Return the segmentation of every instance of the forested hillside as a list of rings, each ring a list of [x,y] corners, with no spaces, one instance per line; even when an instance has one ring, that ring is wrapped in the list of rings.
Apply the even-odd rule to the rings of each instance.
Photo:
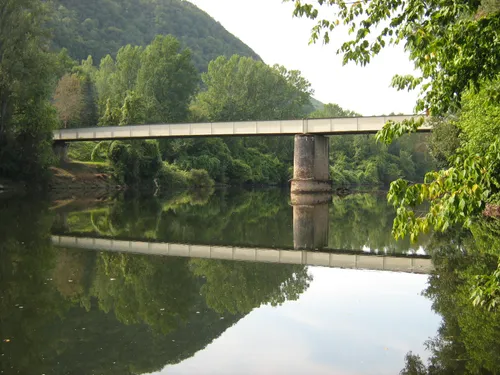
[[[179,0],[54,0],[55,12],[52,23],[53,37],[53,45],[56,49],[67,48],[72,58],[79,60],[85,59],[91,54],[96,62],[108,54],[115,56],[120,47],[128,44],[144,46],[150,43],[157,34],[165,35],[170,34],[178,38],[183,47],[189,47],[193,53],[193,61],[198,70],[205,71],[210,61],[222,55],[229,57],[235,54],[260,60],[259,56],[241,41],[226,30],[207,14],[189,2]]]

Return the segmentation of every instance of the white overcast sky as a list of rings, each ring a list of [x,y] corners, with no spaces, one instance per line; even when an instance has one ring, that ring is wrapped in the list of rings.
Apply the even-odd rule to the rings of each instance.
[[[221,375],[267,374],[272,375],[286,374],[386,375],[398,374],[404,366],[404,356],[410,351],[421,356],[425,364],[429,355],[424,344],[428,339],[435,336],[442,318],[431,310],[432,301],[420,294],[427,285],[427,275],[410,274],[382,271],[372,271],[309,267],[308,271],[313,277],[310,287],[295,301],[288,301],[277,307],[267,305],[257,308],[224,332],[204,349],[175,365],[166,366],[163,370],[151,375],[188,375],[192,374]]]
[[[316,45],[308,45],[312,24],[310,20],[292,18],[293,3],[284,3],[280,0],[189,0],[218,21],[230,32],[239,38],[261,56],[266,63],[271,65],[277,63],[283,65],[288,69],[297,69],[311,82],[316,98],[325,103],[336,103],[346,109],[353,110],[365,115],[387,114],[391,112],[408,114],[413,113],[417,93],[399,92],[389,86],[394,74],[413,74],[413,67],[401,47],[386,49],[366,67],[360,67],[353,64],[342,66],[342,60],[335,52],[339,44],[345,39],[345,35],[334,35],[332,42],[325,46],[320,43]]]

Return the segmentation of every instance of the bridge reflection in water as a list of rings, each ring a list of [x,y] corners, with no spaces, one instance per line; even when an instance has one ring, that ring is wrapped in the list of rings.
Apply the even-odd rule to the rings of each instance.
[[[239,246],[225,246],[206,244],[173,243],[123,240],[114,238],[104,238],[84,237],[68,235],[52,235],[52,243],[57,247],[120,252],[164,256],[186,257],[273,263],[292,264],[357,269],[382,270],[398,272],[407,272],[428,274],[434,269],[430,257],[424,256],[409,255],[393,256],[381,255],[360,251],[336,249],[325,249],[328,244],[329,216],[329,203],[331,199],[331,195],[292,195],[294,249],[259,248]]]
[[[364,254],[340,251],[317,251],[257,248],[229,247],[220,246],[149,242],[94,238],[88,238],[65,236],[52,236],[52,242],[56,247],[85,249],[101,251],[111,251],[128,253],[167,256],[201,258],[272,263],[295,264],[341,268],[378,270],[401,272],[421,273],[426,274],[432,271],[433,267],[430,259],[423,257],[401,256],[402,257],[372,255],[368,253]]]

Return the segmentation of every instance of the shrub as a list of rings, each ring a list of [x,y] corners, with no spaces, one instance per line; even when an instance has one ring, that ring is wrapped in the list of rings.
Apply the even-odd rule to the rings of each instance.
[[[252,170],[250,166],[244,162],[238,159],[234,159],[232,162],[230,167],[228,171],[228,175],[229,179],[232,183],[239,184],[250,182],[252,182]]]
[[[190,186],[195,187],[213,187],[214,185],[214,181],[210,176],[206,170],[194,169],[189,172],[188,182]]]

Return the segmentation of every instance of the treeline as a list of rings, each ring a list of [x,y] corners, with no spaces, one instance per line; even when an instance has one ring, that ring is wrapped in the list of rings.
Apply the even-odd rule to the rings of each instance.
[[[173,123],[209,121],[283,120],[309,117],[341,117],[357,115],[333,104],[327,105],[320,110],[309,113],[318,103],[311,99],[313,92],[309,83],[299,72],[280,66],[269,66],[258,60],[237,55],[230,57],[220,56],[210,62],[201,77],[192,50],[183,47],[183,43],[171,35],[157,35],[148,46],[127,45],[105,56],[99,61],[90,55],[80,62],[73,60],[68,50],[63,49],[56,54],[49,52],[52,41],[48,38],[46,18],[57,24],[58,11],[51,15],[49,5],[38,0],[25,0],[8,6],[15,10],[5,21],[13,31],[8,35],[2,32],[0,48],[5,50],[1,71],[12,73],[4,75],[1,83],[0,152],[0,176],[24,180],[39,176],[55,161],[51,151],[51,131],[56,127],[80,127],[156,123]],[[285,184],[292,177],[293,155],[293,137],[249,137],[245,138],[206,138],[72,144],[69,154],[73,159],[84,162],[96,161],[109,164],[118,183],[130,186],[152,186],[166,188],[219,184]],[[335,185],[383,185],[400,176],[420,180],[431,164],[424,141],[419,135],[388,147],[376,143],[373,137],[331,137],[331,174]],[[25,30],[29,30],[30,38],[23,38]],[[68,6],[81,7],[75,3],[68,2]],[[128,5],[132,10],[135,2],[131,0]]]
[[[222,56],[211,62],[206,73],[201,74],[202,91],[199,84],[200,78],[191,58],[191,51],[182,48],[178,40],[171,36],[157,36],[151,44],[144,48],[130,45],[120,48],[115,60],[109,55],[102,59],[98,68],[93,66],[91,57],[79,64],[68,65],[68,71],[58,83],[54,103],[58,110],[62,127],[99,126],[156,123],[180,123],[190,121],[225,121],[270,120],[301,118],[306,117],[306,106],[310,105],[311,86],[298,71],[289,71],[281,66],[270,67],[259,61],[235,55],[229,59]],[[178,169],[207,171],[209,177],[219,183],[237,183],[280,184],[288,181],[293,160],[293,138],[257,138],[224,139],[216,138],[121,142],[108,142],[95,145],[87,143],[71,145],[70,155],[82,161],[110,161],[119,179],[128,185],[156,178],[159,184],[168,184]],[[63,51],[59,56],[61,61],[70,61]]]
[[[114,58],[120,48],[128,44],[143,46],[149,45],[156,35],[173,35],[179,40],[183,48],[190,48],[194,64],[199,71],[206,71],[209,62],[221,55],[229,57],[236,54],[260,60],[259,56],[240,40],[226,30],[206,13],[187,1],[176,0],[54,0],[53,17],[50,26],[53,31],[53,49],[67,48],[71,57],[79,61],[85,59],[91,54],[97,62],[110,53]]]
[[[330,176],[335,186],[365,185],[370,186],[387,186],[396,179],[403,177],[412,181],[421,181],[425,175],[435,166],[436,161],[429,151],[428,143],[432,141],[430,136],[421,134],[412,134],[401,137],[388,145],[377,141],[374,135],[343,135],[330,137]],[[326,104],[322,109],[312,112],[308,117],[317,118],[356,117],[361,115],[353,111],[346,110],[335,104]]]
[[[55,104],[59,111],[62,126],[125,125],[130,124],[266,120],[358,116],[355,112],[345,110],[334,104],[328,104],[308,115],[312,92],[309,82],[297,71],[289,71],[281,66],[270,67],[259,61],[235,55],[229,59],[222,56],[211,62],[206,73],[201,74],[202,88],[198,85],[199,77],[191,59],[189,50],[183,50],[178,40],[171,36],[159,36],[146,48],[128,45],[119,50],[115,60],[109,55],[102,59],[98,68],[92,67],[92,57],[71,68],[72,74],[66,74],[58,84]],[[160,184],[168,184],[178,171],[203,170],[217,183],[283,185],[292,177],[293,155],[293,137],[248,137],[244,138],[208,138],[102,143],[97,145],[90,143],[72,145],[71,155],[81,161],[111,161],[120,180],[128,185],[157,178]],[[425,136],[414,135],[393,144],[389,147],[376,143],[373,136],[353,136],[331,137],[331,176],[336,185],[385,185],[402,176],[419,181],[432,166],[432,160],[427,151]],[[71,81],[81,85],[80,90],[74,90]],[[141,155],[148,160],[139,167]],[[122,145],[135,145],[141,149],[133,152],[134,148]],[[98,114],[91,123],[89,114]],[[89,100],[88,93],[95,94],[94,100]],[[89,81],[93,88],[86,86]]]

